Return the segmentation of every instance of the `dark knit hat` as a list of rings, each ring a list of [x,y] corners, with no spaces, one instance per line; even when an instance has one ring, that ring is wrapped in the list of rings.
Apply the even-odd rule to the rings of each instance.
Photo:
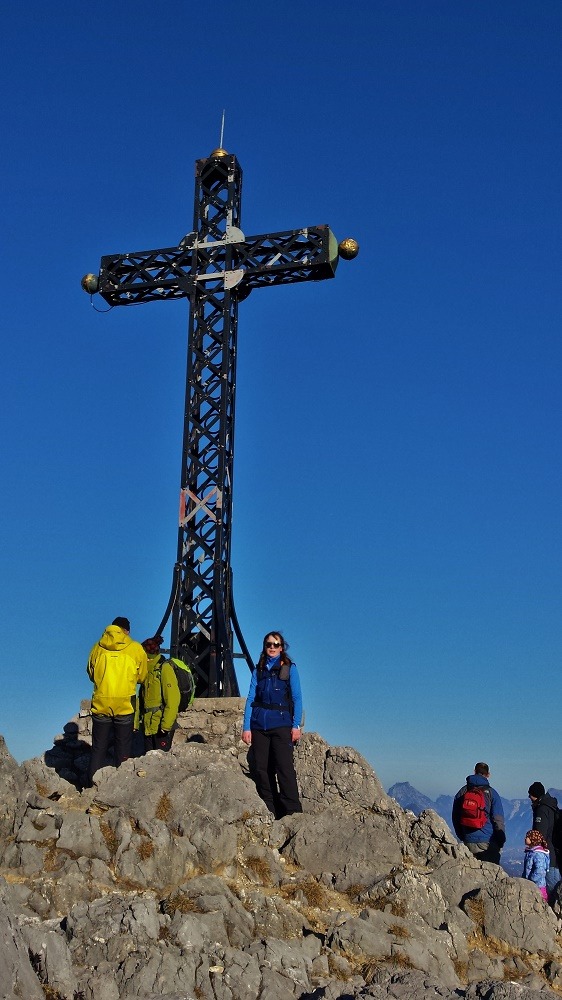
[[[117,617],[113,620],[112,624],[118,626],[124,630],[130,633],[130,622],[127,618],[123,617]]]
[[[528,795],[536,798],[540,798],[545,795],[545,788],[542,783],[537,781],[531,784],[528,790]]]

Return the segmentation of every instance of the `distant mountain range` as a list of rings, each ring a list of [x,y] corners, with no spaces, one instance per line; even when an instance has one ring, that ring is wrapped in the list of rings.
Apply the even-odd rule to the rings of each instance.
[[[500,795],[504,812],[507,841],[502,853],[502,866],[510,875],[520,875],[522,871],[525,833],[532,827],[532,815],[529,798],[507,800]],[[388,794],[396,800],[402,808],[410,810],[417,815],[426,809],[432,809],[443,818],[452,830],[451,818],[453,795],[440,795],[436,800],[432,800],[416,789],[408,782],[397,782],[388,789]],[[562,808],[562,790],[549,788],[547,792],[557,799]]]

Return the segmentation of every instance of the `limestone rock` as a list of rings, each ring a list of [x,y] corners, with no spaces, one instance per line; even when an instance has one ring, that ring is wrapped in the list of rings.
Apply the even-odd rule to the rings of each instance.
[[[534,1000],[562,987],[561,900],[550,911],[532,884],[509,877],[500,867],[477,862],[431,809],[416,817],[386,796],[373,770],[355,749],[330,746],[316,734],[305,734],[294,754],[305,812],[274,821],[255,791],[247,748],[239,741],[243,699],[203,700],[182,716],[171,753],[152,752],[132,758],[117,769],[110,763],[96,774],[94,788],[82,789],[89,758],[90,721],[86,704],[43,756],[18,767],[0,742],[0,873],[0,910],[2,998],[54,996],[60,1000],[192,1000],[196,997],[212,1000],[348,998],[427,1000]]]
[[[330,807],[371,809],[375,804],[388,805],[391,801],[367,761],[355,749],[344,747],[333,748],[315,733],[305,733],[297,745],[295,752],[295,765],[305,811],[309,812],[326,809]]]
[[[465,995],[467,1000],[548,1000],[548,997],[554,998],[557,994],[547,988],[539,989],[530,988],[521,982],[505,982],[500,983],[489,980],[470,986]]]
[[[558,922],[533,883],[524,879],[506,878],[480,887],[465,897],[461,905],[485,936],[504,942],[511,947],[530,954],[541,953],[546,957],[551,958],[560,954],[560,947],[556,939],[559,928]]]
[[[366,909],[358,917],[347,920],[333,932],[329,939],[330,946],[343,953],[346,957],[365,962],[374,960],[394,962],[421,970],[452,989],[460,985],[454,964],[459,958],[448,930],[437,931],[421,923],[414,924],[390,912]]]
[[[318,876],[324,872],[330,872],[335,882],[339,873],[352,863],[352,873],[348,878],[348,882],[370,882],[376,876],[403,862],[402,837],[397,837],[393,817],[366,812],[355,814],[342,813],[333,807],[320,813],[312,815],[294,815],[285,821],[290,833],[287,843],[280,848],[280,853],[295,864]]]
[[[21,770],[17,763],[8,751],[4,738],[0,735],[0,785],[2,792],[0,796],[0,853],[7,838],[12,835],[19,801],[25,788],[25,784]]]
[[[21,931],[40,981],[47,986],[63,1000],[74,1000],[78,987],[78,983],[67,942],[58,921],[29,924],[23,926]]]
[[[30,962],[26,945],[20,930],[5,900],[5,884],[2,879],[0,883],[0,994],[4,1000],[44,1000],[44,993]]]

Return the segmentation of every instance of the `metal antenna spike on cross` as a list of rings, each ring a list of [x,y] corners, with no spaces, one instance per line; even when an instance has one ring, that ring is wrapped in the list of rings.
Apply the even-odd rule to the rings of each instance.
[[[235,156],[219,146],[207,159],[197,160],[193,230],[175,247],[102,257],[99,275],[87,274],[81,285],[91,295],[98,292],[111,307],[187,297],[190,302],[188,356],[177,557],[170,600],[157,633],[161,632],[172,614],[171,654],[187,662],[196,674],[198,697],[238,696],[239,690],[234,667],[234,656],[244,655],[251,670],[253,665],[236,616],[232,594],[231,543],[236,357],[238,305],[254,288],[334,277],[339,257],[350,260],[358,254],[358,244],[351,238],[338,243],[327,225],[248,237],[241,230],[242,171]],[[233,631],[243,653],[233,653]]]

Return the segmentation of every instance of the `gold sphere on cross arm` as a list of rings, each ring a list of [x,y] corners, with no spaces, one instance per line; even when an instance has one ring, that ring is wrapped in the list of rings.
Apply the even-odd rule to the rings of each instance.
[[[223,158],[229,155],[227,151],[223,147],[219,147],[210,153],[210,158]]]
[[[87,273],[82,279],[81,282],[81,286],[83,290],[89,294],[93,294],[97,292],[99,285],[99,281],[98,276],[91,273]]]
[[[341,258],[348,260],[355,258],[359,252],[359,244],[354,238],[345,238],[338,244],[338,253]]]

